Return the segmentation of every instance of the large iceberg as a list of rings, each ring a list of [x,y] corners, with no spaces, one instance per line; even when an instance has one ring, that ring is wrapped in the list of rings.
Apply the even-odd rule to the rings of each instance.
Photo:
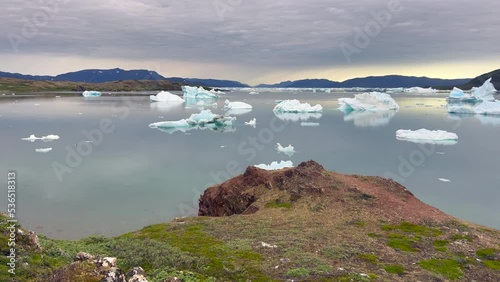
[[[192,98],[201,99],[214,98],[218,98],[218,95],[215,93],[207,90],[200,86],[201,87],[182,86],[182,90],[184,94],[184,98]]]
[[[98,97],[102,95],[102,93],[97,91],[85,91],[81,94],[85,97]]]
[[[417,143],[432,144],[453,145],[458,142],[458,138],[457,134],[441,130],[433,130],[433,131],[425,129],[420,129],[415,131],[409,130],[405,130],[401,129],[396,132],[396,139],[406,141]]]
[[[389,94],[377,92],[365,93],[355,95],[355,98],[339,98],[338,101],[339,105],[339,109],[345,113],[348,113],[352,111],[382,111],[399,110],[399,105],[395,101]]]
[[[237,119],[234,117],[227,117],[220,115],[214,114],[209,110],[204,110],[197,114],[192,114],[188,119],[184,119],[176,121],[168,121],[153,123],[149,125],[149,127],[161,130],[165,132],[172,133],[178,131],[186,132],[186,131],[194,129],[204,129],[209,128],[218,131],[225,131],[224,129],[227,127],[233,127],[233,122]]]
[[[169,92],[163,91],[155,95],[150,95],[150,100],[153,102],[164,102],[179,103],[183,103],[184,101],[184,99],[177,95],[175,95]]]
[[[448,98],[448,102],[472,102],[491,101],[489,102],[495,101],[493,94],[497,92],[494,86],[491,82],[491,77],[480,87],[473,87],[470,94],[466,93],[461,89],[455,87],[450,93]]]
[[[317,113],[322,112],[323,109],[321,105],[318,104],[314,106],[312,106],[308,103],[302,103],[301,104],[299,100],[293,99],[295,100],[285,100],[276,105],[273,111],[276,113]]]
[[[235,102],[230,102],[229,100],[225,100],[225,104],[224,108],[228,110],[235,109],[251,109],[253,108],[252,105],[242,102],[237,101]]]
[[[285,168],[289,168],[294,167],[292,161],[280,161],[279,163],[275,161],[274,161],[269,165],[265,164],[255,165],[255,167],[266,170],[277,170]]]

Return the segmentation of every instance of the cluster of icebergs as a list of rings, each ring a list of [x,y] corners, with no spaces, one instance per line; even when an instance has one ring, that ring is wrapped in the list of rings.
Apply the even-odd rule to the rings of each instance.
[[[500,101],[495,100],[493,94],[496,93],[496,89],[489,78],[481,87],[473,87],[470,94],[458,88],[454,88],[449,95],[448,99],[447,112],[455,114],[468,114],[491,115],[500,115]]]

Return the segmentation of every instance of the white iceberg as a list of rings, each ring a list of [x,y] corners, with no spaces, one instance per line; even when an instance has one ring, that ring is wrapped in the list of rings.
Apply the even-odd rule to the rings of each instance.
[[[451,182],[451,180],[444,178],[438,178],[439,181],[447,183]]]
[[[51,149],[53,148],[42,148],[38,149],[36,149],[34,150],[38,153],[47,153],[53,150]]]
[[[148,126],[151,128],[155,128],[166,132],[171,133],[178,131],[186,132],[186,131],[194,129],[201,129],[210,128],[216,130],[225,131],[224,128],[233,126],[233,122],[237,119],[234,117],[227,117],[220,115],[214,114],[209,110],[204,110],[197,114],[192,114],[188,119],[184,119],[176,121],[168,121],[153,123]]]
[[[225,104],[224,108],[228,110],[235,109],[252,109],[253,107],[249,104],[242,102],[237,101],[235,102],[230,102],[229,100],[225,100]]]
[[[314,106],[312,106],[308,103],[302,103],[301,104],[299,100],[293,99],[295,100],[285,100],[276,105],[273,111],[276,113],[317,113],[322,112],[323,109],[321,105],[318,104]]]
[[[417,143],[432,144],[453,145],[458,142],[458,138],[457,134],[441,130],[433,130],[433,131],[425,129],[420,129],[415,131],[409,130],[401,130],[396,131],[396,139],[406,141]]]
[[[463,91],[463,90],[456,87],[454,87],[454,89],[450,92],[449,99],[457,101],[464,101],[462,102],[469,101],[475,101],[475,98],[471,96],[473,95],[467,94]]]
[[[395,101],[389,94],[377,92],[367,92],[360,94],[356,94],[354,98],[339,98],[338,101],[339,105],[339,109],[345,113],[353,111],[380,111],[399,110],[399,105]]]
[[[150,95],[150,100],[153,102],[164,102],[179,103],[183,103],[184,101],[184,99],[179,96],[166,91],[162,91],[156,95]]]
[[[404,92],[409,93],[430,94],[437,93],[438,91],[438,90],[430,88],[414,87],[413,87],[411,88],[404,89]]]
[[[201,87],[182,86],[182,90],[184,94],[184,98],[192,98],[201,99],[214,98],[218,98],[217,94],[207,90],[200,86]]]
[[[85,97],[98,97],[102,95],[101,92],[95,91],[85,91],[81,94]]]
[[[248,95],[258,95],[259,93],[260,92],[252,91],[248,93],[250,94]]]
[[[255,165],[255,167],[266,170],[277,170],[285,168],[289,168],[294,167],[292,161],[281,161],[278,163],[277,161],[273,161],[270,165],[264,164]]]
[[[491,81],[492,78],[490,78],[480,87],[472,87],[471,92],[472,96],[481,101],[495,101],[495,99],[492,95],[497,91]]]
[[[49,142],[60,139],[61,138],[57,135],[50,135],[41,137],[37,137],[33,134],[29,136],[31,137],[26,138],[22,138],[21,140],[26,141],[34,142],[37,140],[41,140],[45,142]]]
[[[245,122],[245,125],[248,125],[253,127],[254,129],[256,126],[256,118],[253,118],[253,119],[247,122]]]
[[[500,115],[500,101],[484,101],[478,104],[462,103],[452,103],[448,104],[447,109],[448,113],[463,114],[469,114],[492,115]]]
[[[284,147],[279,143],[277,143],[277,147],[276,148],[279,153],[283,153],[289,157],[293,156],[296,152],[291,144],[289,146],[285,147]]]
[[[320,123],[306,122],[302,122],[300,125],[303,127],[316,127],[320,126]]]
[[[252,112],[252,109],[231,109],[226,111],[226,114],[232,116],[243,115]]]

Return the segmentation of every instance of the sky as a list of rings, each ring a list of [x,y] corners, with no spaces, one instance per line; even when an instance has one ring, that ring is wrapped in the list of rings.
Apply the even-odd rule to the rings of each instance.
[[[469,78],[500,68],[500,18],[497,14],[500,9],[500,2],[480,0],[414,0],[300,0],[105,0],[2,0],[2,14],[0,21],[0,71],[18,72],[26,74],[51,75],[91,68],[150,69],[166,76],[229,79],[251,84],[268,83],[307,78],[324,78],[339,81],[355,77],[395,74],[448,78]]]

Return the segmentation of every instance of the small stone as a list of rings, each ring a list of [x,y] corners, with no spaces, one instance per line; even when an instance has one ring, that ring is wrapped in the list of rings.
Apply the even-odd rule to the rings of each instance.
[[[93,260],[95,257],[92,255],[88,253],[84,252],[79,252],[76,256],[76,260],[80,261],[84,261]]]

